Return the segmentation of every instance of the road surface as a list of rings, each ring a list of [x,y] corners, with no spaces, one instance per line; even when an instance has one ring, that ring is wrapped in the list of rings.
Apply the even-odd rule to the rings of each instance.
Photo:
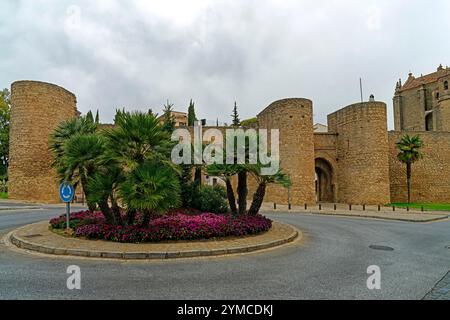
[[[274,219],[294,225],[304,232],[304,239],[296,244],[264,252],[224,257],[162,261],[106,261],[38,256],[11,250],[0,242],[0,299],[422,299],[450,270],[450,221],[427,223],[413,223],[356,218],[280,213],[268,216]],[[0,238],[13,229],[22,225],[47,219],[64,212],[63,207],[42,207],[38,209],[23,209],[19,206],[13,210],[0,210]],[[70,275],[66,273],[68,265],[78,265],[81,270],[81,290],[68,290],[65,282]],[[381,273],[381,289],[368,290],[366,283],[368,277],[367,268],[372,265],[379,266]],[[369,246],[381,246],[374,250]],[[394,250],[379,250],[388,247]]]

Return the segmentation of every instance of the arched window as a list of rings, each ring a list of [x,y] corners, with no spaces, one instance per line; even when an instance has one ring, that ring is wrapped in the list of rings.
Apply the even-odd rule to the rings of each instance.
[[[449,81],[445,81],[444,84],[444,90],[448,90],[449,87],[448,82]]]

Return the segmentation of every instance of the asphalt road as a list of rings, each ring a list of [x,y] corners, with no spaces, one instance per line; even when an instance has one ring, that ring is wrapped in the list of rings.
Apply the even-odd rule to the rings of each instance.
[[[238,256],[187,260],[124,262],[42,257],[13,251],[0,242],[0,299],[419,299],[423,298],[450,269],[450,249],[445,248],[450,244],[450,220],[424,224],[364,219],[296,214],[277,214],[270,217],[296,226],[305,233],[305,239],[300,243],[275,250]],[[0,238],[9,231],[24,224],[46,219],[63,212],[63,208],[52,208],[37,210],[0,210]],[[81,290],[69,290],[66,286],[68,265],[78,265],[81,269]],[[378,265],[381,271],[381,290],[369,290],[366,285],[368,265]],[[376,250],[369,248],[370,244],[393,247],[393,251]]]

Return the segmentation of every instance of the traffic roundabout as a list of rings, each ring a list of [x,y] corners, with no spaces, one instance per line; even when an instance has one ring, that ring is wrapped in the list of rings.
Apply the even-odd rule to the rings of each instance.
[[[5,242],[20,249],[25,250],[30,253],[37,253],[57,256],[132,260],[167,259],[218,256],[234,254],[243,254],[277,247],[302,239],[302,232],[290,225],[274,221],[271,230],[260,234],[238,237],[218,238],[206,240],[186,241],[169,241],[154,243],[119,243],[101,240],[92,240],[69,237],[64,236],[51,231],[47,220],[21,227],[10,232],[5,238]]]

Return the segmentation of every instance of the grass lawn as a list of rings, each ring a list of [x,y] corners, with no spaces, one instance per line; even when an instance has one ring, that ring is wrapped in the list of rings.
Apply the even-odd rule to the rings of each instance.
[[[8,195],[7,192],[0,192],[0,199],[8,199]]]
[[[409,204],[410,208],[419,209],[423,206],[425,211],[450,211],[450,204],[427,203],[426,203],[413,203]],[[407,203],[391,203],[390,206],[394,206],[404,208],[406,208],[408,205]]]

